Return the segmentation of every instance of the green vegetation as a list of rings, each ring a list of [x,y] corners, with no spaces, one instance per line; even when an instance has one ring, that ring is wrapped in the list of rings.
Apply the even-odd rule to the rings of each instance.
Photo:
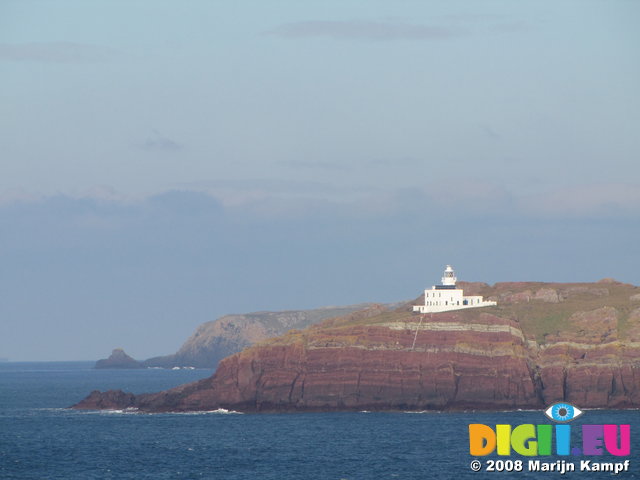
[[[574,313],[589,311],[604,307],[613,307],[619,312],[618,333],[622,339],[629,328],[629,313],[640,306],[640,302],[630,302],[630,296],[638,293],[640,288],[620,283],[596,283],[562,284],[516,282],[518,283],[502,283],[491,286],[483,286],[480,293],[486,297],[497,299],[498,306],[455,311],[453,313],[464,321],[471,322],[486,313],[517,322],[526,336],[544,345],[547,335],[556,335],[560,332],[572,330],[569,320]],[[343,328],[347,328],[397,322],[419,322],[419,315],[412,312],[411,305],[406,305],[391,311],[375,307],[338,317],[328,319],[305,330],[293,331],[282,337],[267,341],[272,344],[306,343],[309,335],[313,335],[315,342],[322,338],[331,343],[331,338]],[[557,293],[559,302],[545,301],[535,296],[541,289]],[[364,341],[356,336],[350,335],[340,339],[341,342],[354,343]]]

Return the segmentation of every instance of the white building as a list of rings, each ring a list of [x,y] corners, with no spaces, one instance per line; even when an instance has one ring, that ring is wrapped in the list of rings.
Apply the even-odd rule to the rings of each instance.
[[[433,286],[430,290],[425,290],[425,305],[413,305],[413,311],[423,313],[441,312],[462,309],[497,305],[496,301],[485,301],[482,296],[463,296],[463,290],[456,287],[457,278],[452,267],[447,265],[440,285]]]

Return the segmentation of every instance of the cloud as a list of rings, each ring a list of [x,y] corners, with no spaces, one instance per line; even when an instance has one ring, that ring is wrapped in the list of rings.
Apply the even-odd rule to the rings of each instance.
[[[139,147],[146,151],[155,152],[176,152],[184,149],[184,145],[173,140],[154,129],[151,136],[148,137]]]
[[[109,210],[144,205],[155,209],[169,205],[168,211],[184,211],[231,212],[235,215],[270,218],[278,217],[287,218],[320,215],[333,215],[357,218],[383,217],[421,214],[427,210],[432,218],[517,218],[523,221],[532,221],[566,219],[587,220],[640,218],[640,184],[608,183],[559,187],[544,192],[524,193],[509,189],[499,183],[453,179],[449,181],[429,182],[418,188],[387,188],[356,186],[341,186],[326,182],[277,179],[207,180],[174,184],[172,190],[147,197],[127,195],[106,186],[99,186],[66,195],[45,196],[18,189],[0,190],[0,209],[45,204],[65,202]]]
[[[635,217],[640,216],[640,185],[604,183],[591,185],[579,185],[562,188],[549,192],[526,196],[519,200],[519,207],[521,211],[527,214],[537,215],[552,218],[565,217],[582,218],[606,218]]]
[[[372,191],[358,199],[350,206],[352,214],[357,215],[363,214],[383,215],[392,217],[407,215],[415,217],[421,217],[425,216],[433,220],[446,221],[453,219],[457,221],[489,217],[496,218],[504,218],[514,215],[514,207],[513,194],[497,184],[478,181],[474,182],[456,179],[449,182],[433,183],[426,183],[421,187],[411,187],[376,191]]]
[[[498,184],[478,181],[472,182],[459,179],[438,183],[428,182],[418,188],[383,188],[368,186],[341,186],[329,183],[308,181],[246,179],[248,180],[223,180],[192,182],[174,185],[176,188],[202,192],[219,200],[224,206],[238,214],[254,214],[259,217],[271,218],[278,217],[287,218],[320,215],[334,215],[338,217],[365,218],[416,215],[428,210],[432,218],[467,218],[479,215],[497,217],[513,214],[515,206],[514,194]]]
[[[0,60],[9,61],[24,61],[58,63],[90,63],[107,61],[115,56],[116,51],[108,47],[67,42],[53,42],[49,43],[30,43],[14,44],[0,43]]]
[[[481,124],[479,127],[489,139],[494,140],[500,140],[502,137],[502,135],[491,127],[492,126]]]
[[[255,214],[267,217],[284,217],[314,215],[319,213],[358,217],[412,215],[427,211],[432,218],[517,218],[523,221],[570,219],[582,220],[625,219],[640,217],[640,184],[599,184],[558,187],[552,190],[527,193],[508,188],[499,182],[469,181],[457,178],[435,182],[426,182],[419,188],[391,188],[343,186],[316,181],[271,180],[258,179],[202,181],[176,184],[174,188],[201,192],[217,199],[226,208],[232,209],[237,213]]]
[[[492,23],[498,21],[502,21],[506,18],[505,15],[491,14],[463,13],[459,13],[455,14],[449,14],[444,16],[445,19],[451,21],[455,22],[474,23]]]
[[[205,193],[185,190],[172,190],[149,197],[143,204],[158,211],[164,215],[188,215],[192,216],[205,215],[220,215],[223,211],[223,207],[219,201],[214,197]]]
[[[174,188],[205,193],[217,199],[227,208],[232,209],[236,212],[251,212],[261,216],[279,216],[304,215],[310,212],[335,208],[336,205],[351,205],[359,200],[373,195],[372,189],[365,187],[343,187],[328,183],[313,181],[297,181],[281,179],[222,179],[220,180],[202,180],[197,182],[175,183]]]
[[[517,33],[524,32],[528,31],[532,29],[531,25],[522,21],[514,21],[512,22],[498,23],[491,26],[491,31],[497,33]]]
[[[604,223],[581,217],[568,223],[522,212],[491,213],[491,204],[510,200],[499,185],[451,182],[410,190],[371,191],[368,201],[356,208],[334,203],[333,210],[307,209],[307,215],[258,218],[250,207],[229,209],[207,195],[172,190],[133,202],[110,201],[110,189],[91,191],[92,198],[57,196],[0,205],[0,228],[2,234],[0,289],[0,313],[8,334],[0,337],[2,355],[28,360],[92,358],[96,351],[107,351],[125,339],[139,358],[175,351],[177,338],[185,338],[195,325],[229,312],[292,309],[367,301],[391,301],[416,295],[448,263],[453,263],[464,280],[498,281],[515,280],[587,281],[609,276],[637,284],[639,270],[636,255],[640,222],[623,218]],[[595,205],[613,195],[618,202],[640,203],[637,186],[602,186],[577,190],[597,192],[590,197]],[[278,181],[226,182],[228,186],[290,192],[313,188],[313,183]],[[576,192],[563,190],[548,198],[551,203],[576,198]],[[33,344],[33,331],[45,332],[49,341],[42,345]],[[461,215],[477,203],[486,205],[469,216]],[[80,341],[68,332],[91,332]],[[396,202],[394,210],[382,211],[389,202]],[[300,205],[295,197],[281,200]],[[318,194],[325,187],[316,184]]]
[[[401,166],[404,167],[414,167],[419,166],[427,162],[424,158],[412,157],[397,157],[375,158],[368,160],[363,163],[368,167],[372,167],[389,168],[387,167],[397,168]]]
[[[282,161],[278,164],[288,167],[296,169],[314,169],[318,170],[339,171],[346,171],[352,169],[342,163],[327,161],[314,161],[294,160],[289,161]]]
[[[26,203],[33,202],[37,201],[39,197],[21,188],[13,188],[9,189],[0,191],[0,207],[17,203]]]
[[[203,180],[192,182],[182,182],[174,184],[174,188],[182,190],[189,190],[207,193],[226,201],[226,194],[258,193],[262,196],[268,196],[298,198],[300,196],[310,196],[327,198],[344,192],[346,188],[318,181],[298,180],[245,178],[247,179],[229,179]],[[360,188],[349,188],[350,192]]]
[[[437,40],[460,36],[463,32],[457,29],[446,27],[396,22],[380,22],[352,20],[350,21],[303,21],[284,24],[266,33],[268,34],[288,38],[319,37],[329,37],[339,39],[358,39],[382,41],[405,40]]]
[[[519,19],[514,19],[507,15],[475,14],[458,14],[454,15],[445,15],[445,20],[459,25],[476,26],[481,27],[491,32],[498,33],[510,33],[528,31],[534,28],[532,24]]]

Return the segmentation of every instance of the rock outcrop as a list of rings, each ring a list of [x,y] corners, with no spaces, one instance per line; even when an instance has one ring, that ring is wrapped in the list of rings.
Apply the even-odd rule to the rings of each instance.
[[[569,401],[583,408],[640,408],[640,309],[628,299],[640,291],[637,287],[612,281],[593,284],[502,283],[492,286],[476,284],[477,293],[500,301],[498,306],[422,315],[412,314],[409,306],[394,310],[378,306],[337,318],[260,343],[224,359],[212,377],[163,392],[135,396],[118,391],[94,392],[74,408],[136,408],[142,411],[184,411],[226,409],[245,411],[418,410],[504,409],[539,408],[559,400]]]
[[[125,353],[123,349],[119,348],[115,348],[107,359],[102,359],[97,361],[94,368],[99,369],[134,369],[145,368],[142,364]]]

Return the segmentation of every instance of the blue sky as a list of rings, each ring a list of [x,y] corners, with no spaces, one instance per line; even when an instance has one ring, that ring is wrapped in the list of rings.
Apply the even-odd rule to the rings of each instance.
[[[594,281],[606,276],[639,284],[640,198],[640,99],[639,3],[631,1],[404,1],[276,2],[220,1],[3,1],[0,5],[0,233],[0,356],[20,360],[94,359],[120,346],[138,358],[174,352],[196,326],[221,314],[412,298],[439,278],[444,263],[453,263],[461,279],[492,282],[513,280]]]

